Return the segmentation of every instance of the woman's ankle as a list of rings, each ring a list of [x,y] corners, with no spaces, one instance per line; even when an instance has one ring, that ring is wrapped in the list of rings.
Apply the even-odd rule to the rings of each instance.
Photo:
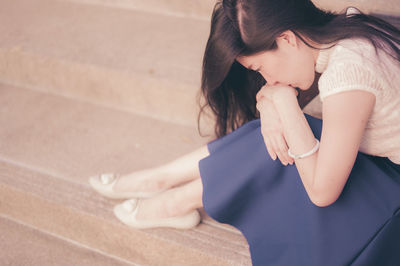
[[[166,205],[165,207],[169,217],[172,217],[184,215],[196,209],[194,206],[195,204],[191,202],[191,197],[188,197],[186,193],[180,189],[179,188],[171,190],[168,201],[165,201]]]

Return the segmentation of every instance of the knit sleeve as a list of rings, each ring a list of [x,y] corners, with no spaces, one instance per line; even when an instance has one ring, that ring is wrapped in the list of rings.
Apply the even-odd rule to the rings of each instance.
[[[321,77],[318,84],[320,93],[319,96],[322,102],[327,96],[346,91],[355,90],[361,90],[368,91],[372,93],[377,97],[382,93],[381,85],[375,73],[372,72],[369,68],[355,62],[347,61],[349,62],[339,62],[332,65],[328,67]]]

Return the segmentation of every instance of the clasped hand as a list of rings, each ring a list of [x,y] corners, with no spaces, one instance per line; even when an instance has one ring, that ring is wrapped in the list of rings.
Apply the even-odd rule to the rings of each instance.
[[[274,86],[264,85],[256,95],[257,104],[256,107],[260,114],[261,127],[261,131],[268,153],[274,161],[278,156],[282,164],[286,165],[294,163],[294,159],[288,155],[288,146],[284,134],[284,129],[274,102],[280,98],[291,96],[292,92],[296,97],[298,94],[297,90],[291,87],[278,85],[279,86]]]

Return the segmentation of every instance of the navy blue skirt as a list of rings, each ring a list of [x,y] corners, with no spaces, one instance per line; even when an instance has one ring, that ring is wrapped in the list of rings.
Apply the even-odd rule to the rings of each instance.
[[[275,161],[270,158],[264,143],[260,128],[260,119],[247,123],[231,133],[207,144],[210,155],[199,162],[200,173],[203,185],[203,202],[206,213],[216,221],[232,225],[242,232],[248,242],[253,265],[293,266],[298,265],[310,266],[347,265],[385,265],[396,266],[400,265],[400,166],[392,162],[387,158],[374,156],[359,152],[348,180],[338,200],[330,206],[318,207],[311,202],[306,192],[295,165],[284,166],[279,159]],[[316,138],[320,140],[323,120],[304,114]]]

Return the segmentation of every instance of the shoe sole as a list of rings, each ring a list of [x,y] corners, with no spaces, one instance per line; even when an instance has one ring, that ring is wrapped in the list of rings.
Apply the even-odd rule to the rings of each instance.
[[[136,214],[137,208],[132,212],[127,211],[124,207],[122,202],[122,204],[116,204],[113,210],[115,216],[123,223],[131,227],[138,229],[147,229],[152,228],[165,227],[179,229],[190,229],[196,227],[200,223],[201,219],[199,212],[195,210],[185,215],[175,217],[158,219],[142,221],[138,221],[136,218]]]

